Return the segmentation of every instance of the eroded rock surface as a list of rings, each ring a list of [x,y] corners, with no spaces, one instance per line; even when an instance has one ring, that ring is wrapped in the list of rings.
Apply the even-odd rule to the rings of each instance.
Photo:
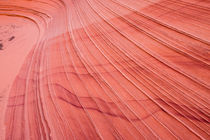
[[[210,1],[206,0],[122,0],[4,0],[0,2],[0,107],[1,111],[0,118],[0,140],[39,140],[43,139],[64,140],[76,139],[80,140],[95,139],[109,140],[114,139],[123,139],[127,140],[140,139],[183,139],[187,140],[210,139],[210,40]]]

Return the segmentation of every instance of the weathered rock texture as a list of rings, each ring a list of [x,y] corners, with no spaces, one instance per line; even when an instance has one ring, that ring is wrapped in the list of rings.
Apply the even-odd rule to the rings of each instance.
[[[0,7],[0,136],[0,140],[69,140],[74,139],[81,140],[96,139],[110,140],[114,139],[137,140],[146,139],[150,140],[157,139],[163,139],[167,140],[178,139],[192,140],[201,139],[210,139],[210,31],[210,0],[205,0],[0,0]]]

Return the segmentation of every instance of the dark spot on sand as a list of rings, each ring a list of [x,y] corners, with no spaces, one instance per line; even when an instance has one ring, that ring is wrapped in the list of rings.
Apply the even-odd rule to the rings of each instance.
[[[9,38],[9,41],[11,41],[16,37],[14,36],[13,36]]]
[[[0,43],[0,50],[3,50],[3,45],[4,44]]]

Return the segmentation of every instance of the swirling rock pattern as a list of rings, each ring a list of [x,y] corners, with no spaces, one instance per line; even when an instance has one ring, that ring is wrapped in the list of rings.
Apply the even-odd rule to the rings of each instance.
[[[91,140],[101,139],[105,140],[118,139],[132,140],[147,139],[151,140],[156,139],[193,139],[210,139],[210,52],[210,0],[204,0],[86,0],[0,0],[0,107],[1,111],[0,118],[0,140],[7,140],[67,140],[74,139],[83,140],[93,139]]]

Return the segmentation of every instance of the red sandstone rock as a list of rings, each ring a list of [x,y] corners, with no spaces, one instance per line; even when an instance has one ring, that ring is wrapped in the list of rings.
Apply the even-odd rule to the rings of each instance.
[[[139,139],[193,139],[210,139],[210,53],[210,1],[190,0],[175,1],[167,0],[49,0],[29,1],[21,0],[1,0],[0,5],[0,106],[1,111],[0,118],[0,140],[39,140],[44,139],[65,140],[76,139],[80,140],[95,139],[109,140],[114,139],[124,139],[128,140]]]

